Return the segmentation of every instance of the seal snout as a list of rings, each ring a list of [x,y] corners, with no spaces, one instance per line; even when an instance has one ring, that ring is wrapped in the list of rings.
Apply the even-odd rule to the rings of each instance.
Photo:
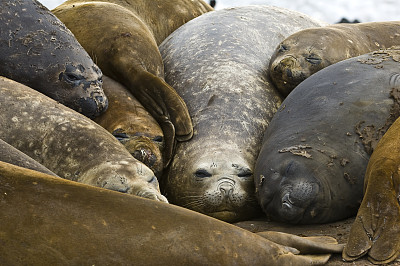
[[[223,178],[225,179],[222,179],[222,183],[221,181],[218,186],[218,190],[221,192],[222,196],[226,199],[230,199],[232,196],[235,186],[235,181],[227,178]]]

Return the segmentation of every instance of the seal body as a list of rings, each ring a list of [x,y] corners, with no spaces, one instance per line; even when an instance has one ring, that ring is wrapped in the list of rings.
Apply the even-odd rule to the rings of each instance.
[[[191,138],[193,131],[192,123],[185,104],[173,88],[164,81],[163,63],[157,45],[167,36],[184,23],[212,9],[209,5],[200,0],[188,0],[170,1],[158,0],[154,1],[134,0],[123,1],[119,0],[86,1],[82,0],[69,0],[53,10],[54,14],[71,30],[82,45],[96,61],[105,74],[128,88],[132,93],[157,121],[163,130],[165,137],[164,161],[168,164],[172,156],[175,139],[183,141]]]
[[[95,118],[94,121],[103,127],[117,138],[134,157],[148,166],[155,174],[159,179],[164,168],[162,155],[164,144],[163,134],[162,130],[156,121],[149,113],[123,85],[103,75],[103,89],[107,96],[109,101],[109,105],[107,111],[103,112],[100,116]]]
[[[399,201],[400,189],[400,142],[399,138],[400,126],[400,118],[398,118],[385,134],[379,142],[368,163],[364,183],[364,197],[353,225],[350,231],[350,235],[343,254],[343,258],[350,261],[354,260],[366,254],[368,255],[368,259],[375,264],[385,264],[395,260],[400,254],[400,205]],[[398,90],[395,96],[400,100],[400,94]]]
[[[63,178],[83,183],[150,198],[167,201],[159,192],[158,182],[152,171],[143,164],[132,157],[122,144],[103,128],[88,118],[58,103],[42,94],[14,81],[1,77],[0,82],[0,138],[32,158]]]
[[[271,58],[270,65],[270,75],[272,80],[281,93],[286,96],[301,82],[314,73],[330,65],[343,60],[365,54],[380,49],[389,48],[400,43],[400,21],[394,21],[392,22],[376,22],[348,24],[347,23],[331,25],[325,27],[306,29],[293,34],[280,43]]]
[[[72,182],[27,169],[0,162],[0,211],[2,215],[0,222],[0,253],[0,264],[5,265],[21,264],[46,265],[133,265],[266,265],[313,265],[326,263],[329,256],[305,256],[292,254],[285,248],[246,230],[176,206],[132,196]]]
[[[15,80],[43,93],[57,101],[91,118],[98,115],[107,108],[107,99],[102,89],[101,81],[102,73],[72,34],[48,9],[35,0],[17,1],[1,0],[0,21],[2,28],[0,35],[0,75]]]
[[[164,61],[167,82],[176,90],[186,103],[194,125],[194,136],[190,141],[177,144],[176,153],[169,169],[164,187],[168,198],[174,203],[212,216],[230,222],[247,219],[258,214],[259,207],[254,196],[253,169],[264,131],[281,102],[281,98],[270,83],[267,73],[268,60],[275,46],[286,36],[300,29],[318,26],[318,22],[302,14],[284,9],[267,6],[250,6],[214,11],[203,15],[185,24],[169,36],[159,47]]]
[[[16,149],[15,148],[4,141],[0,139],[0,161],[11,164],[30,169],[41,172],[47,174],[57,176],[54,173],[28,156],[22,152]]]
[[[382,50],[336,63],[316,73],[296,87],[284,101],[266,131],[255,169],[255,183],[260,204],[266,214],[274,219],[292,223],[325,223],[342,219],[355,215],[362,199],[362,191],[364,175],[369,158],[376,144],[399,114],[399,99],[393,96],[400,88],[398,67],[400,50]]]

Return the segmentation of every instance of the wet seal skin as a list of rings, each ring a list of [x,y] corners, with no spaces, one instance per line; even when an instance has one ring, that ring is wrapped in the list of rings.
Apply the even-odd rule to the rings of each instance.
[[[0,140],[0,161],[18,166],[30,169],[44,173],[50,175],[52,175],[56,176],[57,175],[33,159],[22,152],[18,150],[1,139]]]
[[[298,84],[316,72],[330,65],[343,60],[365,54],[379,49],[390,48],[391,46],[398,45],[400,41],[400,21],[393,21],[391,22],[375,22],[350,24],[346,23],[331,25],[325,27],[308,29],[297,32],[287,38],[279,44],[271,58],[269,69],[271,78],[274,83],[283,96],[287,96]]]
[[[157,0],[150,1],[142,0],[102,0],[98,1],[84,0],[69,0],[59,6],[52,11],[74,34],[78,40],[93,58],[106,75],[125,86],[157,121],[163,130],[165,140],[164,155],[164,164],[168,165],[172,156],[175,143],[175,140],[185,141],[191,138],[193,133],[193,127],[185,104],[173,88],[164,81],[163,63],[157,46],[171,33],[186,22],[212,9],[209,5],[201,0],[177,0],[173,1]]]
[[[185,24],[169,36],[159,47],[164,61],[167,82],[176,90],[186,103],[194,125],[194,136],[190,141],[177,144],[176,152],[164,182],[161,182],[161,186],[168,199],[175,204],[200,212],[225,221],[232,222],[243,220],[262,214],[254,195],[253,173],[255,161],[260,148],[263,134],[269,122],[279,106],[281,99],[269,80],[266,70],[274,47],[286,36],[300,29],[319,26],[319,22],[303,14],[285,9],[268,6],[248,6],[215,11],[203,15]]]
[[[309,244],[310,239],[287,234],[275,236],[273,240],[278,240],[282,244],[289,243],[294,246],[282,246],[265,238],[235,226],[189,210],[175,206],[85,185],[54,177],[35,171],[0,162],[0,212],[3,216],[0,220],[0,265],[7,265],[129,265],[256,265],[321,265],[327,262],[331,252],[341,252],[340,245],[335,244],[334,239],[327,237],[324,245]]]
[[[102,89],[102,73],[69,30],[45,7],[35,0],[15,1],[1,0],[0,23],[2,27],[0,34],[0,75],[24,84],[85,115],[92,118],[98,115],[107,108],[107,99]]]
[[[343,61],[330,66],[316,73],[300,84],[284,101],[265,132],[263,143],[255,168],[255,183],[259,202],[267,216],[275,220],[296,224],[328,223],[356,215],[363,196],[363,180],[369,158],[377,142],[400,114],[399,102],[400,82],[400,52],[399,48],[378,51]]]
[[[400,254],[400,179],[400,118],[398,118],[381,139],[372,154],[367,167],[364,183],[364,196],[356,218],[351,228],[350,235],[343,253],[343,258],[347,261],[352,261],[357,259],[362,256],[366,255],[371,262],[375,264],[385,264],[396,260]],[[398,91],[398,98],[400,95],[400,91]]]
[[[103,127],[117,138],[134,157],[149,167],[159,179],[161,177],[164,167],[162,154],[164,146],[163,132],[158,124],[150,114],[125,87],[110,78],[103,76],[103,89],[109,100],[108,110],[93,120]]]
[[[46,167],[62,178],[130,194],[162,201],[166,201],[165,197],[160,194],[158,181],[153,172],[142,163],[133,158],[121,143],[113,136],[103,128],[88,118],[32,89],[14,81],[0,77],[0,138],[6,142]]]

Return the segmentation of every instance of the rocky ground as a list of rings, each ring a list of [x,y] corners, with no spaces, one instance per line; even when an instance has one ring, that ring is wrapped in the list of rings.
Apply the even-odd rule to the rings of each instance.
[[[346,243],[354,217],[346,220],[338,222],[328,224],[318,225],[290,225],[274,222],[267,221],[266,219],[260,219],[249,221],[239,222],[235,224],[235,225],[252,232],[269,231],[277,231],[289,233],[294,234],[301,236],[315,236],[322,235],[334,237],[340,243]],[[336,254],[331,257],[327,264],[331,266],[346,265],[365,266],[374,265],[368,261],[365,257],[354,262],[344,262],[339,254]],[[400,266],[400,256],[397,260],[387,265],[393,266],[398,265]]]

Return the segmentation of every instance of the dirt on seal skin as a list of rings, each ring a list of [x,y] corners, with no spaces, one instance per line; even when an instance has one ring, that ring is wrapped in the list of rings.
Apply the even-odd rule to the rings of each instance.
[[[349,236],[350,229],[355,217],[341,221],[325,224],[303,225],[293,225],[270,221],[265,218],[255,219],[255,220],[239,222],[234,224],[235,225],[252,232],[271,231],[276,231],[294,234],[301,236],[321,236],[321,235],[334,237],[340,244],[345,244]],[[326,265],[331,266],[338,266],[340,265],[349,266],[353,265],[358,266],[369,266],[373,265],[365,256],[353,262],[347,262],[343,261],[341,254],[333,254]],[[400,265],[400,256],[394,262],[384,265],[391,265],[389,266]]]

